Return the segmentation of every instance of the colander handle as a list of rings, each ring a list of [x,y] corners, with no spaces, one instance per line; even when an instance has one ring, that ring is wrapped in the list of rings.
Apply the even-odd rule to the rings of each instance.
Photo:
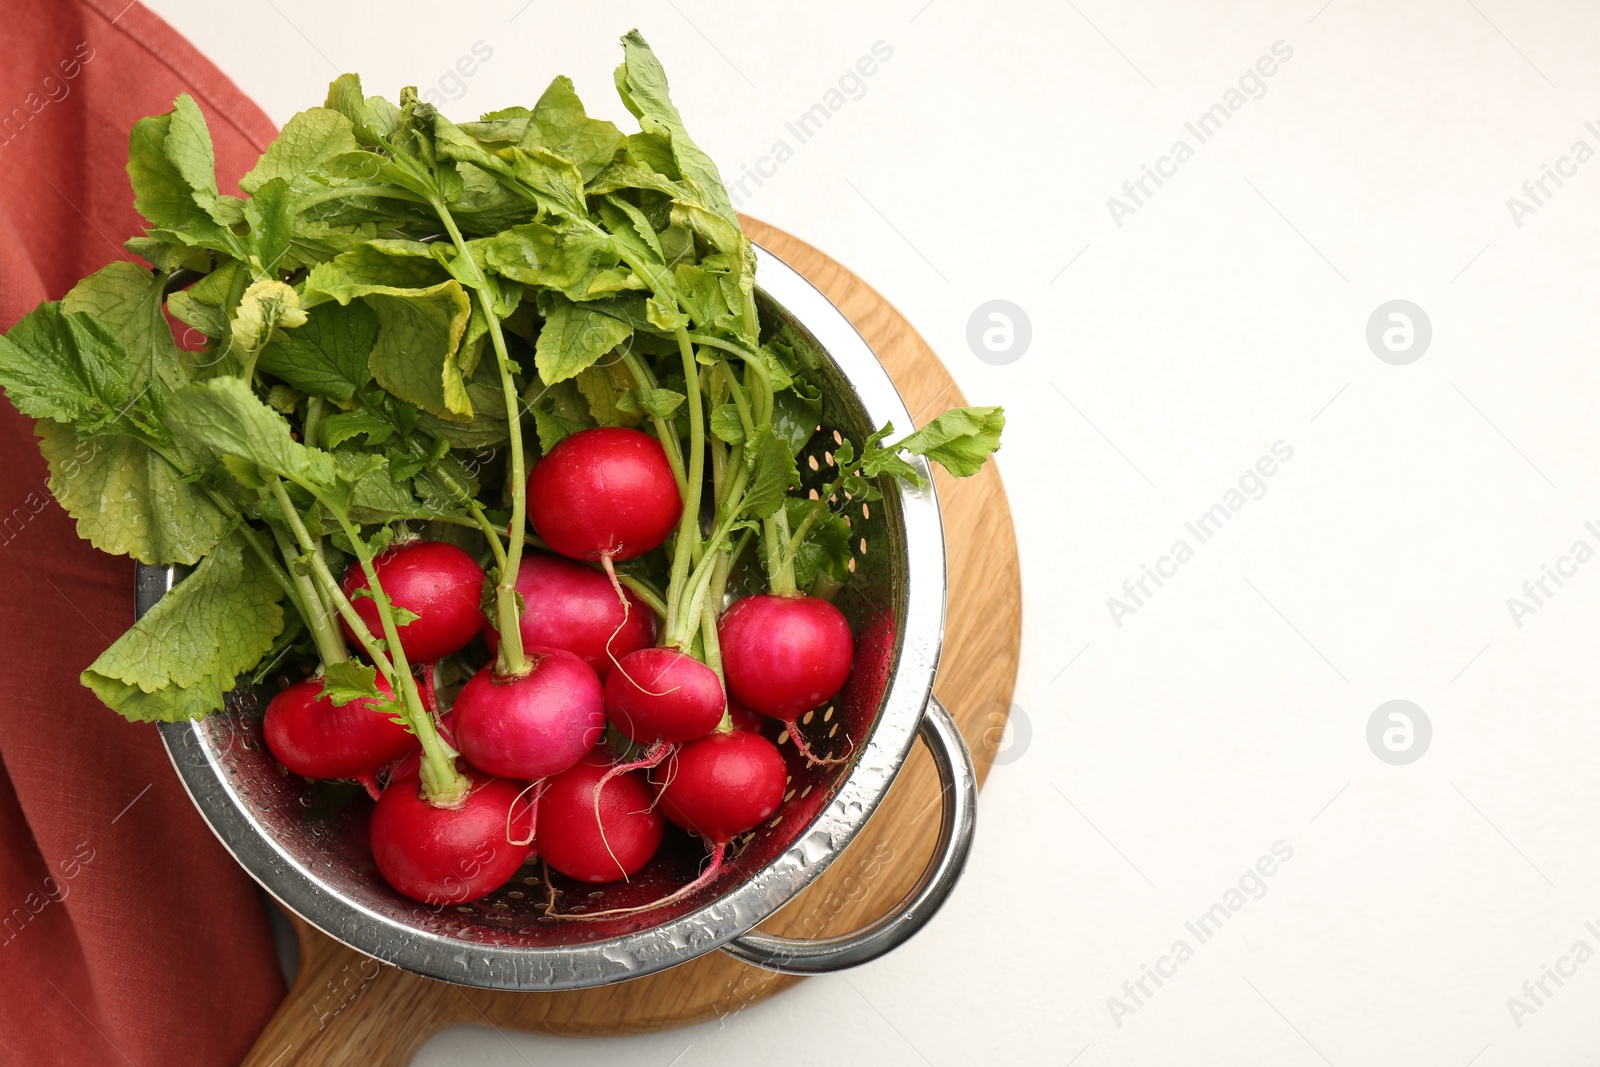
[[[937,769],[942,789],[942,822],[934,854],[908,898],[889,913],[859,931],[815,940],[795,939],[754,931],[734,939],[720,950],[746,963],[785,974],[810,975],[834,972],[869,962],[891,951],[919,931],[940,908],[963,872],[972,844],[976,819],[977,781],[971,755],[951,714],[936,698],[930,697],[919,727],[919,739],[927,746]]]

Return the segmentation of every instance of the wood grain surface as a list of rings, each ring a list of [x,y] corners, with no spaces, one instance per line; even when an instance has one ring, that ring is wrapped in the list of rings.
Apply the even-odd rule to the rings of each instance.
[[[283,1004],[245,1061],[246,1067],[286,1067],[290,1065],[406,1065],[428,1037],[460,1022],[568,1036],[598,1036],[657,1031],[729,1015],[800,980],[755,969],[715,951],[667,972],[611,986],[573,992],[513,993],[464,988],[415,976],[350,950],[296,919],[301,949],[301,972]],[[948,552],[948,623],[936,692],[956,717],[977,761],[980,780],[989,769],[1010,704],[1018,661],[1021,617],[1020,573],[1011,518],[998,470],[991,463],[980,475],[962,481],[936,474]],[[910,890],[931,853],[937,830],[939,789],[933,764],[920,744],[878,811],[848,850],[821,878],[761,928],[794,936],[830,936],[857,928],[888,910]],[[805,275],[854,323],[892,375],[918,425],[965,400],[931,348],[883,297],[841,265],[810,246],[759,221],[744,219],[748,234]]]

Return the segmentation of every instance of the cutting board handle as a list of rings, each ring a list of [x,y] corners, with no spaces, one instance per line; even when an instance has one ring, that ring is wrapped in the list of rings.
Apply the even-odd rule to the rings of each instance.
[[[371,1067],[405,1067],[438,1027],[437,1011],[418,1004],[413,1012],[394,1002],[400,999],[433,1000],[432,982],[423,982],[317,933],[298,917],[290,915],[302,950],[298,977],[276,1014],[240,1067],[344,1067],[357,1063]],[[385,1011],[371,1011],[372,1004],[385,1004]]]

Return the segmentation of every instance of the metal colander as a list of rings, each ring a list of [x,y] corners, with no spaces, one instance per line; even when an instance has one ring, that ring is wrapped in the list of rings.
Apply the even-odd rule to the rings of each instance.
[[[846,503],[854,550],[850,579],[836,599],[858,638],[852,679],[832,704],[807,715],[801,727],[813,748],[849,757],[845,764],[808,767],[791,744],[780,744],[791,772],[783,803],[765,824],[734,842],[721,876],[697,895],[666,908],[609,920],[571,921],[549,918],[547,908],[569,914],[632,906],[656,899],[694,878],[706,856],[703,844],[671,828],[658,857],[630,881],[596,889],[547,873],[535,859],[498,892],[459,906],[427,906],[399,895],[377,873],[366,840],[370,802],[354,789],[309,782],[284,772],[265,747],[260,718],[271,693],[242,687],[229,695],[226,711],[194,723],[164,724],[159,728],[178,773],[203,816],[234,857],[279,902],[333,938],[380,960],[435,979],[491,989],[558,990],[602,985],[657,972],[717,948],[762,967],[793,973],[817,973],[851,966],[879,956],[915,933],[941,905],[963,868],[973,831],[976,783],[971,759],[948,712],[932,697],[945,611],[945,559],[939,511],[926,465],[915,460],[929,488],[886,487],[882,501]],[[944,819],[934,858],[906,902],[861,932],[802,942],[754,931],[839,857],[885,796],[920,730],[942,778]],[[906,431],[913,422],[884,368],[845,317],[800,275],[768,251],[757,249],[760,316],[819,357],[812,377],[824,395],[823,423],[799,463],[808,490],[828,481],[838,434],[858,443],[887,420]],[[139,568],[138,611],[147,610],[175,581],[171,568]]]

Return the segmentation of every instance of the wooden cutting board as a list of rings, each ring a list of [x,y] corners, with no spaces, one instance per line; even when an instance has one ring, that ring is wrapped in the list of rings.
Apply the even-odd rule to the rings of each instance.
[[[401,1066],[438,1031],[462,1023],[569,1036],[600,1036],[663,1030],[730,1015],[799,981],[747,966],[715,951],[667,972],[603,988],[553,993],[492,992],[436,982],[374,961],[295,919],[301,950],[301,967],[293,988],[245,1061],[246,1067]],[[948,552],[948,624],[936,692],[958,720],[976,759],[980,781],[986,774],[1002,736],[1018,664],[1021,615],[1020,571],[1010,512],[994,463],[965,481],[936,473]],[[820,879],[761,928],[789,936],[829,936],[854,930],[885,912],[908,893],[930,856],[938,828],[938,780],[930,759],[919,744],[880,808],[847,851]],[[810,246],[763,223],[744,219],[748,234],[806,276],[852,321],[887,367],[918,425],[966,401],[931,348],[884,298],[840,264]]]

